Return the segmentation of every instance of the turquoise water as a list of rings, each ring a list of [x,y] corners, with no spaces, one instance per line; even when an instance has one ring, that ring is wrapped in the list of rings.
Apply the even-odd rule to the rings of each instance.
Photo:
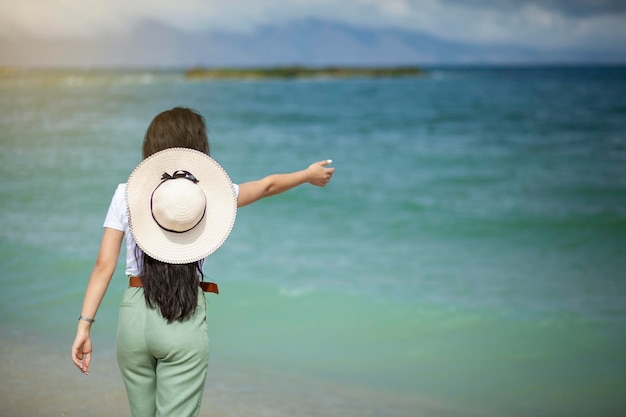
[[[384,416],[424,414],[414,397],[431,404],[426,415],[551,416],[623,415],[626,402],[626,191],[626,68],[433,69],[422,78],[243,82],[188,82],[177,72],[16,72],[0,74],[0,202],[0,283],[0,329],[6,344],[36,339],[49,351],[69,351],[86,282],[97,253],[102,224],[112,193],[140,160],[140,145],[147,125],[156,113],[180,104],[204,113],[210,128],[212,154],[238,183],[267,174],[300,169],[317,160],[332,158],[337,172],[328,188],[303,187],[240,210],[231,239],[208,261],[206,273],[220,284],[221,295],[209,297],[212,364],[236,364],[239,369],[265,369],[394,396]],[[126,284],[121,263],[100,311],[94,334],[111,353],[119,298]],[[354,415],[366,415],[374,400],[351,404]]]

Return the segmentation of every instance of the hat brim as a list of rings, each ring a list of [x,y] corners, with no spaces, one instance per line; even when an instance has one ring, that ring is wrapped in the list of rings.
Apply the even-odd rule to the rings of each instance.
[[[191,263],[205,258],[217,250],[225,241],[231,232],[235,221],[237,209],[237,200],[233,185],[227,173],[216,161],[206,154],[189,148],[170,148],[154,154],[141,162],[131,174],[127,182],[126,191],[130,230],[134,239],[143,252],[155,259],[166,263],[179,264]],[[150,199],[153,191],[161,181],[163,173],[171,174],[178,170],[186,170],[198,179],[197,185],[202,188],[207,200],[206,213],[201,222],[190,231],[183,233],[170,232],[161,228],[152,217]]]

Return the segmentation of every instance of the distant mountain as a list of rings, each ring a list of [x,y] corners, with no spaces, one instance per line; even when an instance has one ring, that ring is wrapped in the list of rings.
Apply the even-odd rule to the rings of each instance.
[[[263,26],[250,33],[216,32],[186,32],[154,21],[145,21],[137,25],[129,34],[103,36],[94,38],[57,40],[29,37],[0,38],[0,66],[54,67],[136,67],[185,68],[196,66],[217,67],[221,66],[336,65],[367,66],[520,63],[626,60],[626,52],[619,57],[609,51],[588,51],[582,50],[545,52],[514,45],[482,45],[447,41],[418,32],[390,28],[376,29],[358,27],[322,20],[308,19],[277,25]]]

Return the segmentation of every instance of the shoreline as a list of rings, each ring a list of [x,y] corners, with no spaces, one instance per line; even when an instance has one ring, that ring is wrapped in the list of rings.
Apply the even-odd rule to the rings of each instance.
[[[330,66],[320,67],[292,66],[258,67],[202,67],[180,68],[112,68],[54,67],[22,67],[0,66],[0,75],[15,75],[31,73],[56,73],[63,74],[69,72],[77,72],[83,74],[95,74],[99,73],[112,74],[124,74],[128,73],[141,74],[145,73],[164,74],[176,73],[181,75],[186,79],[279,79],[302,78],[348,78],[365,77],[369,78],[400,77],[413,77],[426,75],[426,70],[418,66],[368,67]]]
[[[212,353],[199,417],[217,417],[226,415],[288,417],[292,416],[313,417],[321,415],[347,417],[411,417],[423,415],[434,416],[483,416],[483,413],[475,413],[411,393],[383,391],[356,385],[350,386],[314,375],[303,375],[283,369],[267,369],[242,365]],[[59,415],[67,417],[130,415],[130,409],[115,357],[114,344],[110,341],[99,343],[99,350],[95,352],[89,376],[82,375],[71,362],[69,351],[71,339],[63,347],[55,337],[49,339],[30,332],[21,332],[0,326],[0,334],[5,341],[0,348],[0,381],[0,400],[3,404],[3,412],[14,417],[27,417],[47,415]]]
[[[350,78],[363,77],[372,78],[395,77],[412,77],[424,75],[424,70],[415,66],[389,67],[344,67],[340,66],[318,67],[290,66],[276,66],[278,67],[224,68],[216,68],[198,67],[189,69],[185,71],[185,78],[190,79],[289,79],[312,78]]]

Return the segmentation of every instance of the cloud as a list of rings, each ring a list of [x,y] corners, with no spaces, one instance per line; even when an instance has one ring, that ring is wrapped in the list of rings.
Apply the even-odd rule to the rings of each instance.
[[[504,44],[513,44],[543,49],[563,47],[567,48],[597,45],[613,45],[626,40],[626,8],[616,1],[601,1],[593,6],[595,0],[478,0],[470,2],[460,0],[414,1],[410,2],[408,16],[398,24],[407,28],[407,22],[415,22],[425,31],[444,39],[477,43]]]
[[[445,40],[495,44],[510,44],[548,49],[587,46],[608,47],[626,42],[626,2],[619,0],[477,0],[469,2],[464,0],[210,0],[198,0],[0,0],[0,37],[31,36],[53,38],[91,37],[109,33],[128,33],[140,22],[148,20],[159,22],[189,32],[227,31],[236,32],[252,32],[261,26],[277,24],[309,18],[315,18],[374,28],[389,27],[426,33]]]

